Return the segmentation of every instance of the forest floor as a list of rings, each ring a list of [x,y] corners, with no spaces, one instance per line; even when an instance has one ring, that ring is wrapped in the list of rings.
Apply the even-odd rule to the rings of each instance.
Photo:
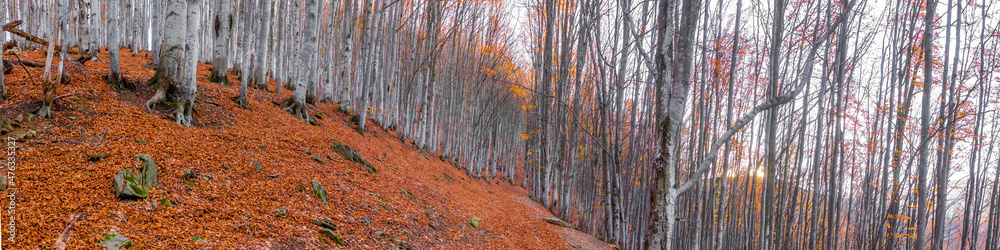
[[[116,234],[129,238],[140,249],[329,249],[338,248],[389,249],[411,247],[419,249],[599,249],[609,247],[587,234],[548,224],[538,218],[554,216],[526,197],[524,189],[501,182],[469,178],[463,171],[373,123],[364,135],[355,131],[348,117],[329,104],[308,107],[311,114],[321,114],[316,127],[297,119],[276,105],[293,93],[287,90],[281,95],[251,88],[249,110],[239,108],[232,99],[240,95],[236,76],[229,75],[233,87],[207,82],[209,65],[199,63],[198,92],[192,128],[174,124],[172,114],[164,104],[149,115],[142,106],[154,91],[143,84],[155,71],[145,66],[150,58],[122,50],[122,76],[132,82],[130,90],[112,90],[103,78],[108,69],[108,53],[102,50],[100,61],[66,65],[70,81],[57,90],[53,119],[27,118],[41,106],[41,68],[16,66],[6,78],[9,98],[0,102],[0,114],[9,120],[22,115],[4,141],[16,140],[12,186],[1,194],[16,197],[16,203],[2,201],[3,246],[9,249],[50,249],[68,227],[68,249],[99,249],[106,235]],[[158,166],[160,184],[143,200],[121,200],[113,194],[112,178],[121,170],[140,166],[134,155],[149,154]],[[379,171],[371,175],[360,165],[343,159],[330,147],[334,139],[354,148]],[[337,244],[320,234],[321,227],[310,222],[315,219],[332,221],[343,244]],[[322,184],[329,195],[329,206],[313,195],[312,179]],[[19,60],[45,63],[42,51],[22,51]],[[197,173],[194,178],[181,177],[189,169]],[[90,155],[106,154],[106,158],[91,160]],[[18,61],[14,55],[4,55],[4,59]],[[479,217],[478,229],[469,223]],[[12,217],[16,230],[8,230]],[[271,81],[268,88],[274,90],[276,83]]]

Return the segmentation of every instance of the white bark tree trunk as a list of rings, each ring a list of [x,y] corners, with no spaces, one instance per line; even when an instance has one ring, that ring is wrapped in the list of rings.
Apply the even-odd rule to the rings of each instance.
[[[305,108],[306,103],[307,81],[309,81],[309,69],[312,65],[316,43],[317,11],[317,0],[306,0],[306,14],[304,30],[304,40],[299,58],[300,59],[298,71],[295,80],[295,88],[291,102],[287,105],[286,109],[296,117],[311,124],[318,125],[314,119],[309,115]]]
[[[365,0],[364,3],[361,24],[361,43],[363,44],[361,53],[363,58],[359,72],[361,72],[361,84],[360,101],[357,112],[357,123],[360,131],[366,131],[367,110],[370,100],[370,94],[372,86],[374,83],[374,67],[376,67],[377,57],[373,51],[375,43],[371,38],[374,31],[374,18],[372,18],[372,0]]]
[[[150,80],[149,84],[158,90],[145,104],[148,112],[152,113],[153,106],[165,100],[168,95],[176,95],[177,89],[182,87],[182,83],[184,75],[185,37],[187,29],[187,0],[169,0],[167,4],[164,27],[163,51],[161,51],[160,63],[157,67],[156,73]],[[188,113],[184,104],[180,103],[175,108],[175,113],[189,114]],[[176,116],[176,121],[181,124],[190,125],[184,123],[187,116]],[[181,97],[187,94],[182,93]]]
[[[232,19],[231,6],[229,2],[225,0],[216,0],[216,6],[217,12],[213,20],[214,42],[212,68],[208,81],[230,85],[227,74],[229,58],[228,46],[230,42],[231,32],[233,23]]]
[[[80,31],[80,37],[78,37],[79,43],[79,50],[80,54],[84,55],[93,54],[91,50],[92,45],[91,38],[90,20],[91,12],[90,14],[91,8],[92,0],[82,0],[78,3],[80,4],[78,12],[79,12],[79,18],[78,23]]]
[[[151,34],[152,46],[151,48],[152,64],[156,66],[159,62],[161,40],[159,32],[161,27],[160,26],[161,7],[163,0],[152,0],[152,6],[150,11],[152,15],[152,23]]]
[[[343,16],[343,24],[342,28],[343,36],[343,45],[341,64],[339,68],[340,96],[339,105],[342,110],[347,111],[352,109],[351,99],[351,95],[349,90],[350,86],[353,82],[352,72],[353,58],[352,54],[353,48],[353,35],[355,27],[355,23],[354,8],[353,4],[355,0],[345,0],[345,4]]]
[[[254,79],[255,84],[254,88],[266,90],[267,88],[266,69],[268,42],[270,18],[271,12],[270,13],[271,3],[267,0],[262,0],[261,4],[261,8],[265,8],[261,11],[262,15],[262,24],[258,35],[257,44],[256,60],[255,67],[256,67]]]
[[[418,134],[416,136],[419,140],[419,146],[428,148],[427,142],[430,136],[433,124],[432,118],[433,112],[435,89],[434,85],[437,77],[436,67],[438,50],[437,49],[440,18],[440,4],[438,0],[428,0],[426,9],[427,21],[426,27],[427,37],[425,44],[425,48],[428,58],[423,77],[426,84],[423,95],[422,106],[420,110]]]
[[[120,6],[118,2],[108,2],[108,20],[109,18],[108,43],[107,48],[109,51],[110,59],[109,74],[107,78],[111,86],[119,89],[123,87],[120,71],[120,56],[119,51],[120,43],[118,10]]]
[[[201,19],[200,7],[200,0],[188,0],[187,11],[187,20],[185,70],[184,79],[182,84],[179,89],[179,98],[178,103],[179,107],[176,111],[175,116],[178,123],[182,125],[190,127],[193,120],[192,111],[194,102],[197,92],[197,68],[199,49],[198,37]]]

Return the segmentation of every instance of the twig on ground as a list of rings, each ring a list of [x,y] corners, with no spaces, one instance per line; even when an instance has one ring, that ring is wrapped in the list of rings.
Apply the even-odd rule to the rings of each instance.
[[[69,233],[74,223],[86,217],[83,215],[79,215],[75,214],[70,216],[70,222],[59,235],[53,247],[59,250],[65,250],[67,246],[67,242],[69,239]]]

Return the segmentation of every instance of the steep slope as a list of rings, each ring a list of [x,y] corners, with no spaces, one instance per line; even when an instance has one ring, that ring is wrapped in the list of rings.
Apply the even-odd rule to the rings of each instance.
[[[208,66],[200,63],[194,127],[176,125],[165,107],[151,116],[141,106],[152,93],[148,88],[136,83],[135,90],[111,90],[102,78],[107,70],[107,51],[102,51],[99,61],[69,66],[70,83],[59,88],[54,119],[23,119],[8,136],[16,139],[14,182],[5,195],[16,196],[15,215],[3,209],[3,244],[11,249],[50,248],[70,222],[71,215],[86,216],[71,226],[68,243],[70,249],[98,249],[105,234],[116,233],[129,238],[141,249],[241,248],[260,249],[392,248],[410,245],[419,248],[554,249],[575,247],[560,236],[555,227],[537,219],[539,211],[520,202],[523,189],[469,178],[460,170],[375,125],[364,136],[353,130],[347,117],[328,104],[310,107],[311,114],[320,114],[319,126],[310,126],[274,105],[292,94],[286,90],[283,96],[251,89],[249,110],[241,109],[231,99],[238,97],[238,86],[224,86],[207,82]],[[132,156],[147,153],[158,163],[160,186],[152,190],[144,200],[120,200],[112,194],[111,178],[120,170],[140,166]],[[17,66],[7,78],[10,98],[0,102],[0,112],[6,119],[33,112],[40,104],[38,79],[43,69]],[[123,77],[140,84],[153,75],[153,71],[143,66],[149,59],[141,57],[122,57]],[[370,175],[361,165],[342,159],[331,147],[333,139],[354,148],[379,171]],[[319,234],[320,227],[309,221],[330,218],[345,245],[333,243]],[[313,196],[312,179],[322,183],[329,195],[329,206]],[[41,51],[25,51],[19,59],[31,61],[44,61]],[[15,242],[8,241],[10,216],[16,219]],[[188,168],[200,174],[192,178],[181,177]],[[106,158],[91,162],[88,155],[106,154]],[[478,229],[469,224],[473,217],[481,218]],[[9,54],[4,59],[18,60]],[[260,163],[259,170],[251,162]]]

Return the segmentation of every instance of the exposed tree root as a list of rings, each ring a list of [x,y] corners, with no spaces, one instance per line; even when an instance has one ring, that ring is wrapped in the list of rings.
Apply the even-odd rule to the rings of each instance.
[[[232,99],[235,103],[237,103],[241,108],[245,109],[248,109],[249,105],[248,101],[245,97],[241,96],[239,96]]]
[[[156,105],[166,100],[166,96],[167,92],[166,88],[157,88],[157,90],[155,93],[145,104],[146,111],[151,114],[153,113],[153,112],[152,108]]]
[[[37,116],[45,118],[51,118],[52,116],[51,107],[43,104],[43,105],[37,112]]]
[[[186,103],[178,98],[179,90],[176,83],[171,80],[171,79],[159,71],[146,83],[157,90],[154,94],[145,104],[147,112],[153,115],[153,108],[158,104],[175,100],[177,103],[171,103],[174,109],[175,117],[175,121],[179,124],[189,127],[193,119],[192,115],[193,103]]]
[[[58,74],[54,80],[50,79],[43,79],[43,100],[42,107],[38,110],[37,115],[44,118],[52,118],[52,114],[51,107],[53,105],[54,101],[55,94],[59,85],[67,78],[64,77],[65,73],[64,71],[62,74]]]
[[[119,89],[124,89],[124,81],[121,76],[120,73],[116,73],[112,74],[109,74],[105,76],[106,79],[109,85],[112,89],[121,90]]]
[[[187,101],[179,101],[177,109],[175,111],[175,120],[177,123],[186,127],[191,127],[193,120],[193,102]]]
[[[209,75],[208,80],[211,82],[223,84],[224,85],[229,86],[232,84],[227,80],[229,79],[225,75],[221,76],[217,75],[215,70],[211,69],[209,73]]]
[[[309,115],[307,110],[306,110],[304,105],[293,101],[293,98],[288,98],[283,105],[284,110],[292,114],[293,116],[310,124],[318,126],[320,124],[310,115]]]

